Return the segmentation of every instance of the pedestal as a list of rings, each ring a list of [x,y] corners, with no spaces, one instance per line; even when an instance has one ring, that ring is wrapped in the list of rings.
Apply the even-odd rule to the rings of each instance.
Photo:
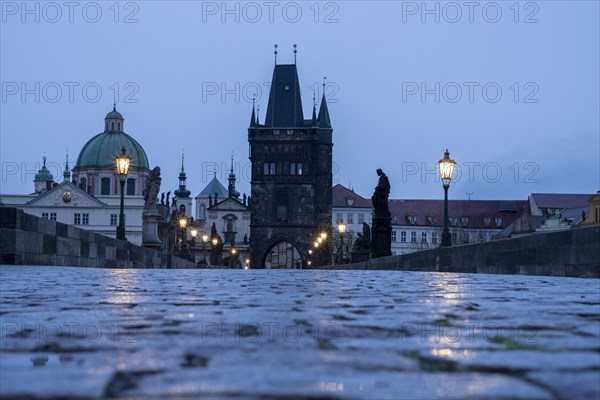
[[[142,217],[143,221],[142,228],[142,246],[148,248],[157,250],[161,250],[162,244],[158,236],[158,222],[161,218],[158,213],[143,213]]]
[[[371,258],[383,257],[392,255],[391,248],[391,236],[392,232],[391,221],[391,214],[387,213],[388,214],[377,214],[373,216],[371,230]]]
[[[352,251],[351,254],[351,263],[355,263],[367,261],[370,259],[370,255],[371,255],[369,251]]]

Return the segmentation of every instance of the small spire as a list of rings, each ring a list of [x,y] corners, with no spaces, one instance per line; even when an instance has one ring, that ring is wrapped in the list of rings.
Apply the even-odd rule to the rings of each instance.
[[[256,120],[256,124],[259,125],[259,119],[260,105],[258,105],[257,108]]]
[[[184,149],[182,149],[182,161],[181,172],[184,172]]]
[[[250,127],[251,127],[255,126],[256,122],[255,109],[255,96],[253,96],[252,103],[252,112],[251,116]]]
[[[234,153],[232,149],[231,156],[231,174],[233,174],[234,168]]]
[[[114,101],[113,106],[113,111],[116,111],[116,101]]]
[[[63,180],[65,181],[69,181],[70,179],[70,174],[68,156],[68,147],[66,150],[66,158],[65,167],[63,173]]]
[[[43,168],[46,168],[46,161],[47,159],[45,155],[43,157]]]
[[[315,126],[317,125],[317,121],[316,106],[316,93],[313,89],[313,101],[312,120],[312,125]]]
[[[296,64],[297,47],[297,44],[293,44],[293,47],[294,51],[293,49],[294,57],[294,64]]]
[[[277,59],[278,49],[277,51],[278,46],[276,43],[274,46],[275,65],[277,65]]]

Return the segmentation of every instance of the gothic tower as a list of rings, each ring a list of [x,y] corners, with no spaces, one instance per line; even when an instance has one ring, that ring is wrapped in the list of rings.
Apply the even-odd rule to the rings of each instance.
[[[251,166],[251,198],[250,203],[251,217],[250,252],[251,268],[305,268],[307,264],[307,252],[317,233],[317,226],[331,225],[332,181],[332,128],[326,101],[323,94],[318,117],[314,103],[312,119],[304,119],[296,63],[288,65],[275,65],[264,124],[260,124],[253,105],[252,115],[248,133]]]

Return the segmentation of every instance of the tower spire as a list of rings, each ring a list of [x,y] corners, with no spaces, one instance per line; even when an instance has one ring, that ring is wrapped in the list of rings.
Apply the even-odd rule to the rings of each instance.
[[[313,101],[312,120],[312,125],[315,126],[316,126],[318,121],[317,122],[316,105],[316,93],[313,89]]]
[[[66,150],[66,160],[64,169],[63,174],[63,180],[65,181],[69,181],[70,179],[71,174],[70,174],[68,158],[68,147]]]
[[[277,51],[278,46],[276,43],[274,46],[275,65],[277,65],[277,59],[278,49]]]
[[[184,169],[184,153],[182,148],[182,160],[181,171],[179,175],[179,187],[174,193],[177,198],[187,198],[191,195],[191,191],[186,188],[186,182],[187,178]]]
[[[231,157],[231,166],[230,173],[228,179],[229,183],[228,188],[228,197],[231,198],[239,198],[240,194],[236,189],[235,186],[236,176],[234,172],[234,155],[232,150]]]
[[[256,121],[256,125],[259,125],[259,119],[260,105],[258,105],[257,108]]]
[[[253,96],[252,103],[252,112],[251,116],[250,127],[254,127],[256,124],[255,107],[255,96]]]
[[[319,111],[318,120],[319,121],[318,126],[321,128],[326,128],[330,129],[332,128],[329,115],[328,110],[325,93],[326,81],[327,77],[323,77],[323,91],[320,109]]]

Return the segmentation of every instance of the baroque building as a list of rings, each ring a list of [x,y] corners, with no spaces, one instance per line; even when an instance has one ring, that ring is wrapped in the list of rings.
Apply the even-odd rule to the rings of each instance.
[[[251,199],[249,203],[251,214],[250,254],[251,268],[302,268],[307,266],[307,257],[310,244],[319,226],[329,225],[331,218],[332,186],[332,127],[324,92],[317,116],[316,103],[313,99],[312,118],[304,119],[297,68],[296,63],[283,65],[275,63],[266,114],[262,125],[255,113],[254,104],[248,133],[249,149],[251,165]]]
[[[124,146],[132,159],[125,187],[124,208],[127,240],[135,244],[142,244],[142,214],[144,206],[143,192],[146,176],[150,173],[147,156],[142,146],[132,137],[124,132],[124,117],[114,108],[104,118],[104,131],[92,137],[83,147],[79,153],[75,167],[70,172],[68,158],[65,164],[62,182],[55,182],[53,176],[46,166],[45,156],[42,167],[34,177],[34,192],[28,195],[0,194],[0,202],[5,205],[22,209],[27,213],[43,218],[72,225],[115,238],[120,210],[120,187],[119,178],[116,171],[115,158]]]

